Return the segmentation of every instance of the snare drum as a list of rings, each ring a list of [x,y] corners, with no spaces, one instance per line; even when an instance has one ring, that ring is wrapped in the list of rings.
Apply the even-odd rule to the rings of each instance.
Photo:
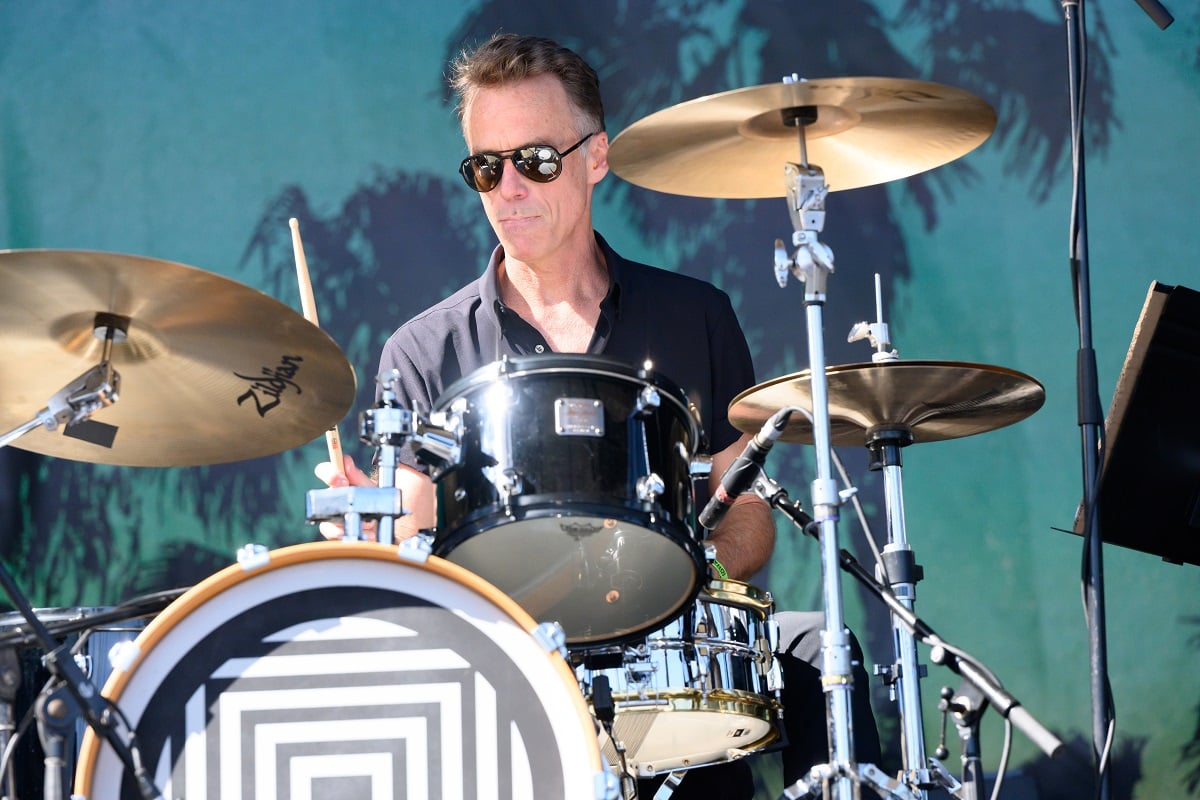
[[[474,571],[511,597],[538,620],[559,622],[571,645],[617,641],[657,628],[695,598],[704,576],[704,552],[690,525],[693,509],[692,468],[703,432],[682,391],[662,377],[604,357],[557,354],[506,359],[484,367],[448,387],[434,410],[460,422],[462,458],[456,466],[436,475],[440,522],[433,553]]]
[[[635,646],[572,650],[580,682],[590,699],[598,676],[607,677],[616,710],[613,733],[625,748],[626,769],[640,777],[730,761],[767,748],[782,737],[781,675],[774,653],[778,637],[770,594],[736,580],[712,581],[685,614]],[[606,735],[602,750],[609,763],[619,767],[618,753]]]
[[[103,692],[117,703],[136,729],[143,763],[163,796],[181,800],[271,800],[290,797],[597,798],[599,788],[616,788],[600,756],[595,729],[573,675],[557,650],[538,641],[535,622],[481,579],[435,557],[420,565],[403,559],[396,547],[359,541],[304,544],[266,553],[257,563],[230,566],[194,587],[156,618],[135,642],[138,652],[129,667],[115,671]],[[117,755],[90,734],[83,741],[75,793],[98,800],[141,797]]]

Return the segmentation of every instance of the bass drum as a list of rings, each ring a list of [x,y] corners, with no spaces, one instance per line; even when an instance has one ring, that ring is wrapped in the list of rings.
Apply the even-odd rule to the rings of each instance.
[[[113,673],[104,690],[135,727],[143,764],[162,795],[177,800],[272,800],[291,797],[594,798],[615,795],[615,782],[602,761],[593,722],[565,659],[535,638],[535,621],[478,577],[432,556],[423,565],[402,558],[397,547],[365,542],[321,542],[263,553],[257,562],[231,566],[197,585],[157,617],[136,640],[136,660]],[[74,793],[98,800],[142,797],[118,756],[89,732],[81,751]]]
[[[705,569],[704,550],[690,526],[693,514],[692,467],[703,433],[684,393],[664,377],[609,358],[555,354],[506,359],[479,369],[448,387],[433,409],[461,426],[461,460],[436,473],[439,524],[433,552],[484,577],[540,621],[558,621],[571,645],[619,641],[653,630],[677,615],[699,592]]]
[[[598,679],[604,677],[616,709],[612,733],[625,750],[624,768],[639,777],[731,761],[772,746],[782,738],[781,671],[774,656],[778,635],[770,593],[736,580],[714,580],[701,592],[690,611],[635,646],[572,651],[580,683],[588,697],[594,701]],[[605,758],[617,769],[622,769],[620,755],[607,735],[602,741]]]

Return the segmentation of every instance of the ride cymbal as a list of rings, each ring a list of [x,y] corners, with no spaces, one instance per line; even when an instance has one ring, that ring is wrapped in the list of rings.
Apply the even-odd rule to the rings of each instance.
[[[60,458],[129,466],[188,466],[229,462],[273,454],[305,444],[341,420],[353,403],[356,383],[352,369],[336,342],[301,315],[268,295],[224,277],[177,263],[138,256],[86,251],[0,250],[0,434],[32,420],[61,388],[101,361],[105,343],[94,334],[98,315],[103,322],[125,321],[125,341],[113,344],[110,361],[120,378],[118,401],[95,412],[90,421],[117,429],[108,446],[40,426],[13,441],[14,446]]]
[[[994,430],[1018,422],[1040,409],[1046,397],[1041,383],[1027,375],[1001,367],[967,363],[928,361],[897,361],[830,366],[826,371],[832,445],[866,445],[870,434],[879,428],[908,429],[915,443],[954,439]],[[729,421],[741,431],[755,434],[774,413],[790,405],[812,410],[811,374],[808,370],[758,384],[734,398],[729,407]],[[791,442],[814,443],[812,423],[801,414],[793,414],[780,439]]]
[[[773,83],[706,96],[663,109],[630,125],[612,141],[607,158],[614,173],[639,186],[673,194],[715,198],[761,198],[786,196],[784,166],[801,160],[797,127],[784,119],[816,115],[804,128],[808,164],[822,168],[831,192],[901,179],[939,166],[968,153],[988,138],[997,123],[992,106],[966,91],[934,83],[896,78],[848,77]]]

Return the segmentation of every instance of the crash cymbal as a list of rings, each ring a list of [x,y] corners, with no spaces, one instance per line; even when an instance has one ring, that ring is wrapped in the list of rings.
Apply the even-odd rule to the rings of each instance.
[[[832,445],[867,445],[868,434],[879,427],[908,429],[916,443],[954,439],[994,430],[1018,422],[1038,410],[1044,402],[1044,387],[1030,376],[1000,367],[967,363],[927,361],[897,361],[830,366],[826,371]],[[759,384],[735,397],[729,408],[729,422],[744,432],[756,433],[775,412],[790,405],[812,410],[811,373],[807,370]],[[815,440],[811,423],[801,414],[792,414],[781,440],[811,444]]]
[[[793,109],[814,109],[817,119],[805,127],[808,163],[821,168],[832,192],[900,179],[937,167],[968,153],[988,138],[996,124],[996,113],[985,101],[963,90],[928,82],[894,78],[852,77],[769,84],[709,95],[661,110],[630,125],[612,141],[607,158],[614,173],[637,185],[667,193],[714,198],[761,198],[786,196],[784,164],[801,162],[797,128],[784,123],[784,112]]]
[[[119,401],[94,413],[92,421],[117,428],[110,447],[63,434],[63,425],[51,432],[40,426],[13,442],[16,447],[67,459],[130,466],[185,466],[231,462],[277,453],[306,443],[343,419],[355,396],[355,375],[335,341],[297,312],[265,294],[227,278],[173,262],[113,253],[79,251],[17,250],[0,253],[0,434],[15,429],[35,417],[57,391],[102,360],[104,343],[93,334],[97,313],[128,319],[126,340],[113,345],[111,363],[120,376]]]

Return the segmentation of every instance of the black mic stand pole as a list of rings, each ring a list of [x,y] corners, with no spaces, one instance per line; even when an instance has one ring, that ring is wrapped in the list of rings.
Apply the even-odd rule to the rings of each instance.
[[[1095,514],[1100,468],[1100,433],[1104,420],[1098,397],[1098,385],[1095,352],[1093,347],[1087,229],[1084,132],[1083,124],[1086,89],[1086,30],[1083,0],[1062,0],[1066,27],[1073,176],[1070,229],[1070,266],[1074,282],[1076,314],[1079,327],[1079,348],[1077,356],[1077,397],[1083,468],[1083,514],[1085,582],[1084,588],[1088,622],[1093,745],[1096,775],[1096,798],[1109,800],[1109,753],[1115,733],[1108,676],[1102,548],[1103,537]],[[1159,0],[1137,0],[1142,9],[1163,30],[1175,20]]]
[[[1083,465],[1084,558],[1086,575],[1084,588],[1088,620],[1093,747],[1096,776],[1096,797],[1100,800],[1110,800],[1109,755],[1115,733],[1108,676],[1102,548],[1103,537],[1096,516],[1096,504],[1100,466],[1100,432],[1104,417],[1099,403],[1095,352],[1093,348],[1090,300],[1090,270],[1088,262],[1083,112],[1085,102],[1086,34],[1083,0],[1062,0],[1067,36],[1073,169],[1070,264],[1075,281],[1077,320],[1079,324],[1078,379],[1077,394]],[[1174,21],[1158,0],[1137,0],[1143,9],[1163,29]]]

